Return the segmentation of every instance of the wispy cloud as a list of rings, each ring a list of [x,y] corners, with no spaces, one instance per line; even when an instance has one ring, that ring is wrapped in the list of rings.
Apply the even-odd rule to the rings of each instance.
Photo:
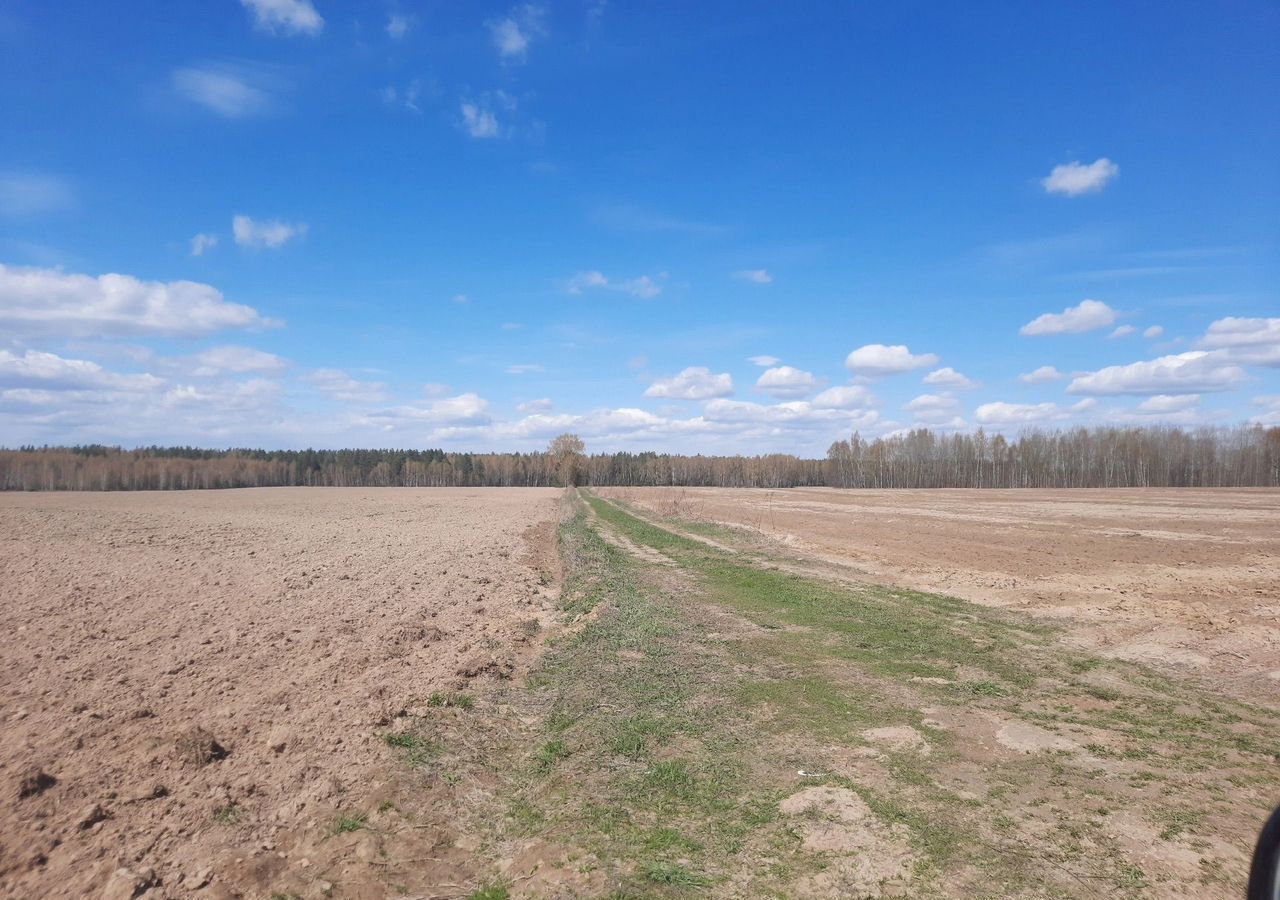
[[[526,60],[530,44],[535,38],[545,35],[545,8],[535,4],[523,4],[513,8],[507,16],[487,22],[493,43],[503,61],[511,63],[521,63]]]
[[[565,282],[565,289],[568,293],[577,295],[593,289],[599,289],[623,293],[642,299],[651,299],[661,294],[662,288],[655,279],[647,275],[621,281],[610,279],[598,270],[589,270],[576,273]],[[665,273],[659,273],[658,279],[665,277]]]
[[[199,233],[190,239],[190,255],[197,257],[202,256],[208,251],[216,247],[218,243],[218,239],[217,235],[209,233]]]
[[[495,114],[490,110],[475,103],[463,101],[460,106],[461,122],[463,130],[473,138],[484,139],[496,138],[502,135],[502,129]]]
[[[289,223],[277,219],[265,220],[257,220],[245,215],[235,215],[232,224],[234,239],[237,245],[252,249],[277,249],[292,240],[304,236],[309,228],[305,223]]]
[[[178,95],[225,118],[236,119],[265,114],[273,109],[275,91],[279,88],[281,81],[277,72],[271,68],[237,63],[217,62],[176,69],[171,76],[172,87]]]
[[[388,36],[395,40],[401,40],[405,38],[412,27],[412,20],[407,16],[393,13],[389,15],[386,30]]]
[[[74,205],[74,192],[68,182],[56,176],[36,172],[0,171],[0,216],[15,217],[34,215],[67,209]]]
[[[252,13],[255,25],[259,30],[290,35],[301,34],[311,36],[319,34],[324,26],[324,21],[309,0],[241,0],[243,6]]]
[[[764,269],[753,269],[751,270],[739,270],[732,273],[732,277],[737,280],[760,285],[766,285],[772,283],[773,279],[769,272]]]
[[[593,208],[588,216],[595,225],[619,231],[661,233],[665,232],[685,234],[692,236],[712,236],[726,233],[727,229],[719,225],[683,218],[624,204],[611,204]]]

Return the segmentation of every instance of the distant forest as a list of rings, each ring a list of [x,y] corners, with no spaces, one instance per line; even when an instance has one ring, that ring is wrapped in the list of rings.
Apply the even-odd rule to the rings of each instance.
[[[523,453],[460,453],[437,450],[350,449],[346,450],[211,450],[186,447],[152,447],[129,450],[109,446],[31,447],[0,451],[0,489],[9,490],[168,490],[284,486],[555,486],[562,485],[784,487],[825,485],[842,488],[1051,488],[1280,486],[1280,428],[1184,429],[1157,427],[1031,431],[1011,440],[997,434],[939,434],[923,429],[868,441],[857,434],[832,444],[825,459],[808,459],[782,454],[751,456],[686,455],[648,452],[584,453],[582,442],[572,435],[559,436],[546,451]]]

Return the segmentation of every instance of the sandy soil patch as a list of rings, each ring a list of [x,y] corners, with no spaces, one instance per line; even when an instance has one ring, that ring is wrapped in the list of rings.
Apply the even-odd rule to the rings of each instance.
[[[1158,664],[1208,676],[1230,693],[1256,700],[1274,699],[1276,679],[1280,677],[1280,492],[1266,489],[1118,490],[953,490],[843,491],[822,488],[777,490],[619,488],[600,491],[656,513],[749,528],[783,544],[794,552],[847,566],[853,577],[956,596],[983,604],[1020,608],[1066,623],[1080,646],[1118,657]]]
[[[380,736],[399,710],[470,682],[516,677],[532,653],[531,632],[555,619],[553,523],[558,490],[328,489],[285,488],[222,492],[0,495],[0,792],[0,895],[36,897],[161,897],[263,895],[285,872],[310,873],[309,891],[323,894],[327,854],[360,855],[363,834],[331,836],[337,811],[362,808],[385,785],[388,754]],[[376,884],[360,896],[382,896]]]

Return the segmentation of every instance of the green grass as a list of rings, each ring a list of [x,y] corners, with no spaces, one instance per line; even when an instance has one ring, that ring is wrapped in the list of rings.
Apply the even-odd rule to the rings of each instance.
[[[364,828],[368,817],[364,814],[342,814],[336,818],[331,827],[331,831],[334,835],[354,832]]]
[[[241,808],[235,803],[230,803],[216,809],[213,814],[214,821],[219,824],[227,826],[232,826],[238,824],[242,816]]]
[[[449,693],[435,692],[428,698],[428,706],[435,708],[456,708],[464,710],[472,710],[475,705],[475,700],[471,695],[463,693]]]

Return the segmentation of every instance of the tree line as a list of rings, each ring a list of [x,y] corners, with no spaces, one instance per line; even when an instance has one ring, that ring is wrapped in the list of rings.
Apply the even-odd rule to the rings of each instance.
[[[557,486],[561,485],[783,487],[824,485],[843,488],[1026,488],[1280,486],[1280,429],[1254,426],[1230,429],[1112,428],[1030,431],[1010,440],[998,433],[940,434],[924,429],[868,440],[857,434],[832,444],[824,460],[787,455],[690,455],[648,452],[588,453],[575,435],[560,435],[546,451],[518,453],[461,453],[438,450],[359,449],[321,450],[204,449],[191,447],[147,447],[129,450],[111,446],[27,447],[0,451],[0,490],[172,490],[283,486],[430,487],[453,486]]]

